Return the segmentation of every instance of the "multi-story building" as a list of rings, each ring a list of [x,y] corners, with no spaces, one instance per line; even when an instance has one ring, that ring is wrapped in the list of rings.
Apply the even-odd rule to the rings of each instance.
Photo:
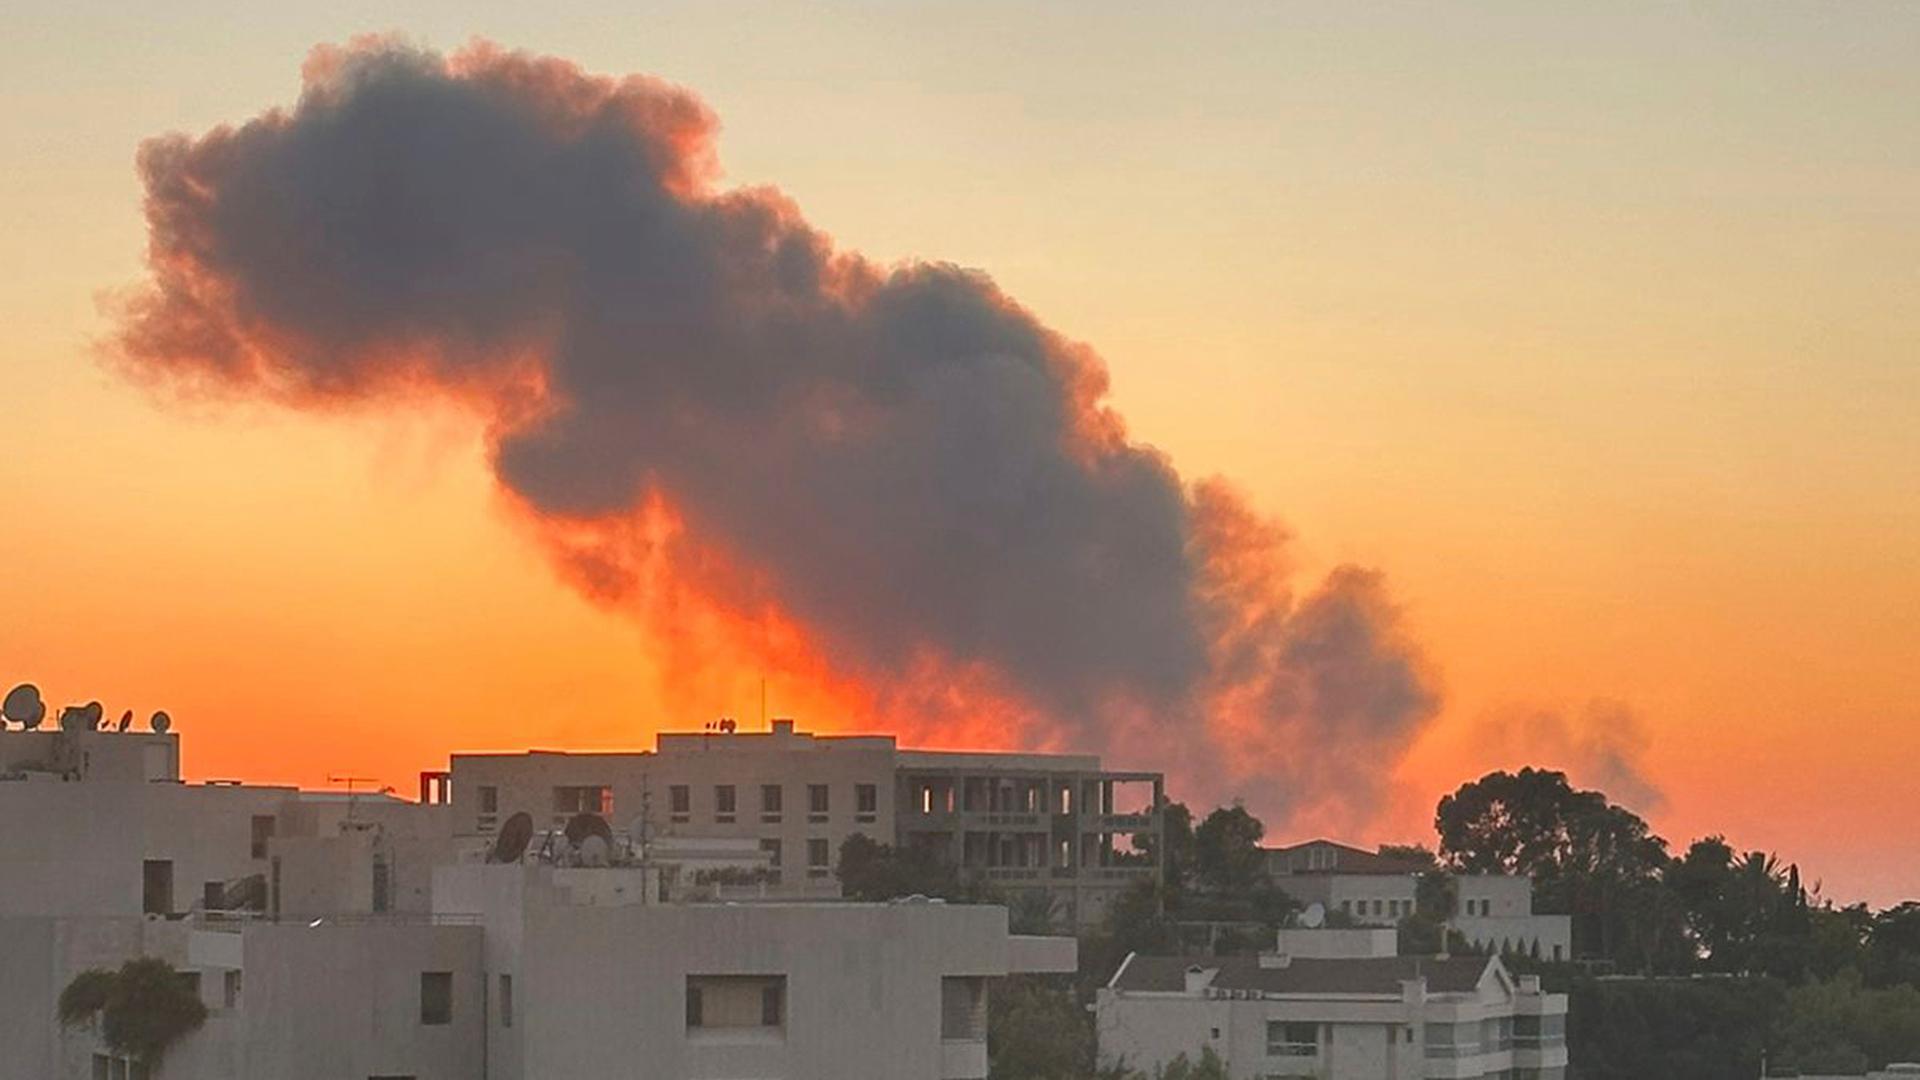
[[[0,1080],[144,1080],[146,1067],[110,1053],[95,1025],[63,1028],[54,1011],[62,989],[80,972],[150,955],[171,964],[209,1009],[207,1021],[168,1051],[164,1075],[211,1080],[275,1077],[291,1080],[452,1080],[613,1075],[980,1080],[986,1076],[985,1013],[988,980],[1017,971],[1073,971],[1073,939],[1011,936],[1006,908],[909,900],[876,904],[821,901],[703,904],[665,888],[665,867],[766,868],[769,852],[741,836],[662,836],[596,864],[573,846],[490,861],[492,830],[455,829],[455,805],[179,779],[179,737],[165,733],[0,731],[0,951]],[[773,740],[708,753],[669,736],[667,748],[717,770],[675,774],[807,793],[734,806],[758,828],[796,819],[807,846],[844,812],[844,834],[892,820],[891,742],[859,739],[826,750],[797,778],[779,770],[798,761],[762,752]],[[540,786],[510,769],[501,775],[505,807],[524,789],[575,800],[566,811],[612,810],[635,777],[574,755],[530,755]],[[696,811],[663,772],[665,830]],[[886,771],[859,760],[884,742]],[[655,787],[643,771],[635,801],[644,808]]]
[[[1062,925],[1092,925],[1102,918],[1110,901],[1132,883],[1159,875],[1148,838],[1159,836],[1164,792],[1160,773],[1104,771],[1096,755],[901,751],[891,736],[826,736],[797,731],[789,720],[776,720],[767,732],[662,733],[651,752],[528,752],[453,755],[448,772],[423,776],[423,800],[448,800],[458,836],[489,837],[515,812],[528,812],[543,831],[557,830],[580,811],[602,815],[627,838],[718,838],[755,841],[767,854],[779,896],[838,896],[834,867],[842,843],[857,833],[885,843],[934,849],[964,872],[1013,894],[1036,889],[1050,895]]]
[[[1209,1048],[1222,1058],[1230,1075],[1275,1080],[1422,1080],[1426,1078],[1486,1078],[1490,1080],[1559,1080],[1566,1074],[1565,995],[1543,993],[1535,976],[1514,977],[1495,957],[1418,958],[1396,956],[1392,929],[1280,931],[1276,951],[1256,956],[1193,957],[1129,955],[1095,998],[1100,1061],[1152,1072],[1183,1055],[1195,1061]]]
[[[1393,926],[1416,912],[1419,876],[1428,866],[1323,839],[1265,850],[1267,871],[1288,894],[1305,904],[1320,903],[1324,909],[1360,926]],[[1488,874],[1454,874],[1455,910],[1448,923],[1476,948],[1529,953],[1550,962],[1571,959],[1571,916],[1534,914],[1531,881],[1524,877]]]

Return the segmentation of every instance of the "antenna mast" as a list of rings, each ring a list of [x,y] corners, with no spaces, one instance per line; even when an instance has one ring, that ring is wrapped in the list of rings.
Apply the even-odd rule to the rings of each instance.
[[[343,783],[347,786],[348,800],[347,820],[353,820],[357,802],[355,784],[378,784],[378,778],[346,776],[329,776],[327,782],[337,784]]]

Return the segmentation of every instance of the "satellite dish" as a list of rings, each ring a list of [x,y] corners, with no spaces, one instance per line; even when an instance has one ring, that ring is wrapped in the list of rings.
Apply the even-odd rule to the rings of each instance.
[[[90,729],[96,729],[100,727],[104,712],[103,707],[99,701],[95,700],[82,707],[81,712],[85,728]]]
[[[593,867],[605,867],[609,861],[610,847],[608,841],[597,834],[592,834],[585,837],[579,844],[579,858],[582,865]]]
[[[5,720],[20,723],[28,730],[36,728],[45,716],[46,709],[37,686],[30,683],[23,683],[10,690],[0,704],[0,714]]]
[[[63,731],[78,731],[93,726],[87,722],[85,708],[78,706],[67,706],[62,708],[58,716],[58,726]]]
[[[1326,910],[1323,904],[1314,901],[1301,913],[1300,920],[1301,925],[1309,929],[1316,929],[1322,927],[1326,920]]]
[[[117,725],[115,730],[119,732],[124,732],[128,730],[133,718],[133,711],[129,709],[124,712]]]
[[[489,863],[514,863],[520,860],[532,838],[534,830],[532,816],[523,810],[509,816],[503,824],[488,857]]]
[[[598,837],[611,847],[612,831],[606,820],[599,815],[589,812],[580,812],[569,819],[564,831],[565,838],[572,847],[579,849],[588,837]]]
[[[154,733],[163,734],[169,731],[172,722],[170,716],[164,711],[156,711],[152,716],[150,723]]]

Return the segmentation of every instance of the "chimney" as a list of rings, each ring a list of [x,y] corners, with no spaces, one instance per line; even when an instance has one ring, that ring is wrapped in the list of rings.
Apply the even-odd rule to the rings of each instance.
[[[772,733],[777,736],[791,737],[794,733],[795,723],[791,718],[777,718],[772,721]]]

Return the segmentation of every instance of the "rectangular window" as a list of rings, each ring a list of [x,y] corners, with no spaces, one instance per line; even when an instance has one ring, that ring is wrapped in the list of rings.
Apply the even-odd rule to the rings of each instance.
[[[250,857],[254,859],[263,859],[267,857],[269,844],[276,832],[276,818],[271,815],[255,815],[251,817],[250,838]]]
[[[499,993],[499,1013],[501,1026],[509,1028],[513,1026],[514,1015],[513,980],[512,975],[503,973],[498,977]]]
[[[809,877],[818,878],[826,877],[831,871],[831,858],[829,840],[822,838],[813,838],[808,840],[808,865]]]
[[[420,1021],[421,1025],[438,1026],[450,1024],[452,1016],[453,977],[451,972],[422,972],[420,978]]]
[[[1311,1022],[1298,1022],[1271,1020],[1267,1022],[1267,1054],[1271,1057],[1310,1057],[1318,1055],[1318,1043],[1319,1025]]]
[[[571,815],[581,813],[591,813],[607,816],[613,813],[612,788],[606,785],[585,785],[581,786],[556,786],[553,790],[553,800],[554,810],[557,815]]]
[[[985,979],[980,977],[943,977],[941,981],[942,997],[942,1039],[949,1040],[982,1041],[986,1039],[987,1016]]]
[[[242,972],[239,968],[225,971],[223,983],[223,1007],[230,1010],[239,1006],[242,989]]]
[[[736,810],[736,789],[734,785],[716,785],[714,792],[716,821],[722,823],[730,823],[735,820]]]
[[[686,785],[672,785],[669,789],[669,808],[671,819],[674,823],[685,823],[690,821],[691,809],[691,800],[690,787]]]
[[[763,784],[761,788],[761,820],[766,823],[780,822],[783,812],[783,793],[782,786],[778,784]]]
[[[173,862],[169,860],[145,860],[143,864],[142,895],[143,913],[153,915],[171,915],[173,911]]]
[[[830,811],[830,790],[827,784],[809,784],[808,788],[809,810],[810,820],[816,822],[822,822],[826,820]]]
[[[782,864],[782,841],[777,838],[764,838],[759,841],[760,849],[769,854],[769,866],[777,870]]]
[[[776,1030],[784,1027],[786,977],[777,975],[688,975],[685,1001],[686,1023],[689,1032],[725,1030]]]
[[[856,788],[856,819],[862,823],[873,823],[877,814],[877,784],[858,784]]]
[[[372,910],[376,913],[384,913],[390,910],[392,886],[390,865],[384,853],[376,853],[373,858],[371,870]]]
[[[496,814],[498,810],[498,787],[491,785],[485,785],[477,787],[479,807],[479,812],[483,814]]]

